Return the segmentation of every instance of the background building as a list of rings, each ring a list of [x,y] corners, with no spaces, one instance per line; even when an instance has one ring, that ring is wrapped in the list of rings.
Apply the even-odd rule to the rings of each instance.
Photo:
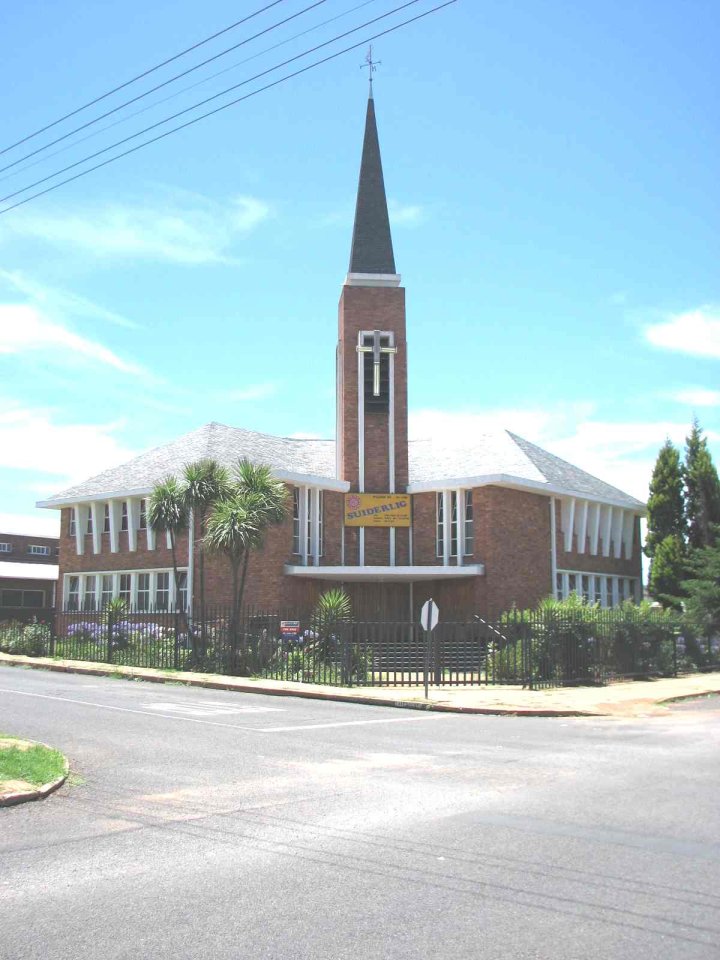
[[[51,534],[57,526],[55,521],[31,518],[21,521],[0,515],[0,620],[20,619],[27,620],[53,608],[55,604],[55,598],[59,569],[58,565],[59,539]]]

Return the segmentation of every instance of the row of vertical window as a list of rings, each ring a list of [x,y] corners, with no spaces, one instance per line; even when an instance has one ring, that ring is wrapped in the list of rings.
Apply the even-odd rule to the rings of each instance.
[[[185,610],[187,606],[187,572],[181,572],[179,576],[179,592],[175,603],[175,586],[172,571],[109,573],[70,575],[66,577],[66,610],[100,611],[113,599],[123,599],[130,609],[149,612],[173,609]]]
[[[293,542],[292,553],[298,555],[303,554],[303,535],[305,539],[305,549],[304,553],[307,557],[312,555],[312,515],[311,504],[312,488],[306,487],[293,487]],[[318,522],[318,556],[322,558],[324,549],[324,514],[323,491],[319,490],[319,496],[317,524]],[[304,533],[301,527],[303,514],[305,518]]]
[[[582,598],[589,604],[598,604],[602,607],[612,607],[622,603],[627,600],[637,601],[638,582],[636,578],[632,578],[562,571],[557,573],[556,582],[556,599],[561,600],[567,599],[573,593]]]
[[[77,517],[77,508],[71,506],[68,536],[72,537],[76,535],[77,523],[81,522],[84,526],[83,532],[87,535],[93,534],[93,520],[91,507],[89,506],[81,508],[85,516]],[[142,530],[147,529],[147,501],[145,497],[139,501],[138,523],[137,529]],[[123,501],[121,507],[121,515],[120,530],[125,532],[129,530],[128,507],[127,501]],[[110,533],[110,506],[107,502],[104,506],[104,511],[102,533]]]
[[[30,544],[27,549],[27,554],[34,556],[50,556],[52,551],[51,546],[41,545],[36,545]],[[0,542],[0,553],[6,553],[8,554],[13,552],[13,544],[8,542]]]
[[[460,492],[461,502],[463,509],[463,517],[461,521],[463,536],[463,556],[472,555],[474,551],[474,523],[472,493],[471,488]],[[444,555],[445,529],[445,497],[441,490],[436,496],[436,555],[441,559]],[[452,490],[450,496],[450,557],[458,557],[458,534],[460,530],[458,512],[458,491]]]

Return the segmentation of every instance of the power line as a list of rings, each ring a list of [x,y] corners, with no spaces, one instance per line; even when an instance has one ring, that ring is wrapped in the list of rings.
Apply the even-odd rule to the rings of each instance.
[[[143,107],[100,128],[45,156],[42,156],[18,170],[0,178],[0,182],[17,177],[22,173],[89,140],[94,138],[116,126],[126,123],[136,117],[178,97],[187,92],[209,82],[291,42],[349,15],[379,0],[362,0],[364,1],[332,17],[326,19],[312,26],[249,56],[217,72],[192,83],[171,94]]]
[[[328,1],[326,0],[315,0],[311,4],[303,9],[224,50],[151,88],[147,91],[134,97],[77,127],[56,139],[45,144],[5,166],[0,168],[1,173],[61,142],[113,114],[212,62],[297,18],[303,14]]]
[[[0,151],[1,155],[55,126],[99,102],[189,53],[248,21],[287,0],[274,0],[272,2],[210,36],[198,42],[114,88],[79,107],[49,124],[28,135]]]
[[[413,5],[417,4],[421,0],[406,0],[406,2],[391,10],[386,12],[309,49],[267,69],[195,104],[181,110],[97,151],[0,198],[0,202],[4,202],[17,196],[99,156],[185,114],[201,107],[235,90],[293,62],[319,50],[351,34]]]
[[[366,44],[396,31],[457,2],[457,0],[444,0],[446,1],[422,13],[364,39],[343,49],[276,80],[256,90],[207,112],[153,138],[135,146],[88,169],[80,172],[10,206],[0,210],[1,215],[26,203],[112,163],[168,136],[239,103],[337,58]]]

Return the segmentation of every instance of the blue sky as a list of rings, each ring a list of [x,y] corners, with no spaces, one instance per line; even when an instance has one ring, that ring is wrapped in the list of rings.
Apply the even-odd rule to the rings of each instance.
[[[715,2],[460,2],[377,41],[376,105],[397,262],[408,296],[411,432],[418,437],[506,426],[644,499],[652,463],[666,435],[681,444],[696,413],[720,461],[720,311],[717,80],[718,10]],[[336,306],[347,265],[366,99],[362,48],[323,65],[0,217],[0,513],[33,516],[35,500],[211,420],[283,435],[333,436]],[[2,148],[262,5],[259,1],[126,0],[122,13],[102,2],[28,0],[5,9],[0,84]],[[166,116],[398,5],[390,0],[328,0],[292,22],[0,175],[2,197]],[[130,97],[311,4],[285,0],[272,10],[0,158],[2,167]],[[345,45],[435,5],[423,1],[352,36]],[[226,73],[128,119],[131,114],[221,70]],[[334,17],[340,18],[301,37],[294,36]]]

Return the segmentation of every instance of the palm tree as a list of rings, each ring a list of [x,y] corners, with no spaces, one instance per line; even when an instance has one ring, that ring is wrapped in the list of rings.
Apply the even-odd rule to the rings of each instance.
[[[280,525],[285,519],[288,512],[288,494],[284,483],[273,476],[270,466],[259,464],[252,464],[248,459],[243,459],[235,466],[234,475],[236,492],[247,504],[252,512],[254,525],[258,531],[260,540],[249,549],[254,549],[262,545],[265,533],[271,526]],[[239,586],[239,601],[241,606],[244,593],[250,552],[246,551],[243,558],[241,578]]]
[[[231,495],[216,502],[208,518],[204,544],[209,549],[226,555],[231,566],[232,585],[231,658],[237,641],[250,552],[261,547],[268,528],[283,521],[287,513],[287,494],[284,484],[273,477],[269,466],[255,465],[244,459],[237,466]]]
[[[176,603],[180,593],[180,581],[177,560],[177,536],[188,527],[188,512],[183,489],[177,479],[173,477],[167,477],[154,488],[149,499],[147,522],[156,533],[168,533],[172,557]]]
[[[213,505],[230,494],[230,480],[228,471],[215,460],[210,458],[205,458],[186,465],[183,472],[184,499],[187,510],[192,513],[193,521],[198,520],[200,531],[200,539],[198,543],[199,555],[199,597],[200,615],[203,649],[205,645],[205,568],[203,542],[208,514]]]

